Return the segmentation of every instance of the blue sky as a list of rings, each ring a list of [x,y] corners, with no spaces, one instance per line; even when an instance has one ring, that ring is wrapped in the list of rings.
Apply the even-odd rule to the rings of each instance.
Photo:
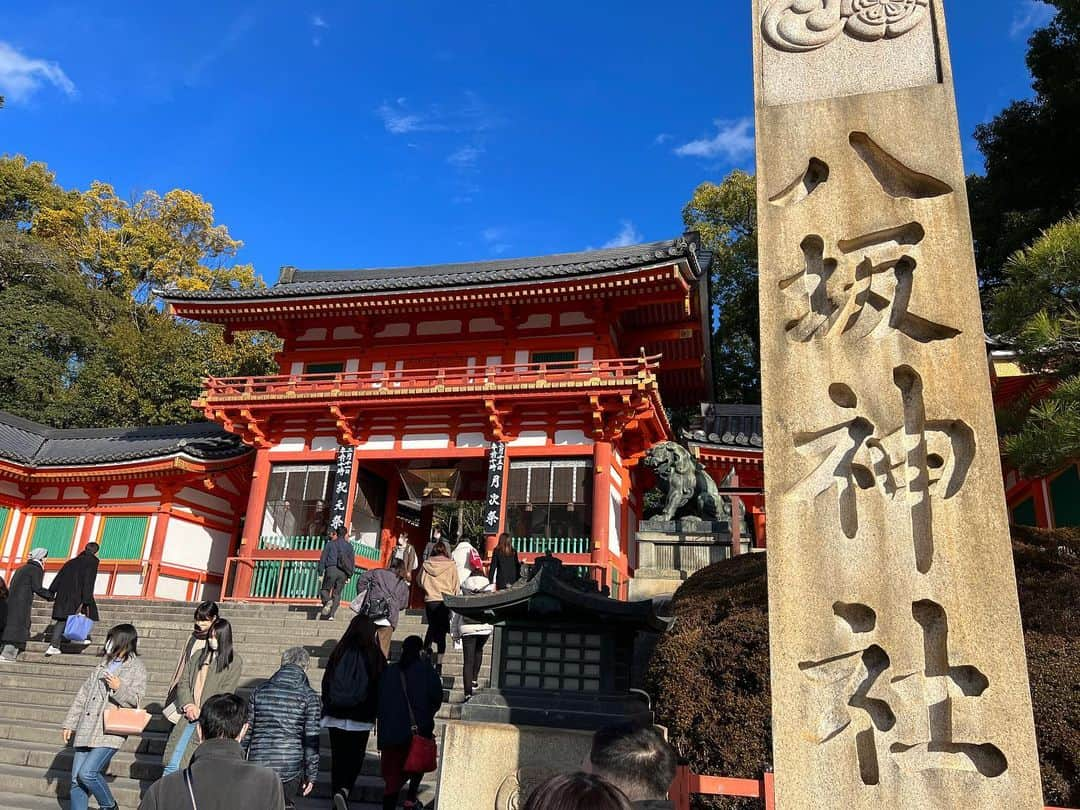
[[[271,283],[283,263],[309,268],[399,265],[538,254],[665,238],[681,233],[680,209],[698,182],[721,179],[732,167],[753,168],[750,3],[730,0],[543,2],[436,2],[432,0],[354,0],[350,2],[222,2],[211,3],[103,2],[12,4],[0,12],[0,91],[9,101],[0,114],[0,150],[47,162],[66,187],[85,187],[93,178],[110,182],[123,194],[188,187],[214,203],[218,219],[246,244],[241,257]],[[1024,59],[1027,35],[1051,16],[1051,8],[1033,0],[953,0],[946,6],[968,171],[981,168],[970,133],[1012,99],[1031,95]]]

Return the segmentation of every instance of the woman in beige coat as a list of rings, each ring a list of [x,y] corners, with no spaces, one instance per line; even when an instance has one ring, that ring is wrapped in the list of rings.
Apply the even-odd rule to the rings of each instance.
[[[201,654],[190,657],[176,687],[175,705],[180,709],[181,716],[169,736],[163,757],[164,775],[178,771],[187,766],[198,743],[195,733],[196,724],[203,702],[213,695],[236,692],[242,672],[242,659],[234,652],[231,625],[227,620],[220,618],[213,625],[206,647]]]
[[[104,777],[110,761],[124,742],[126,736],[106,733],[103,715],[108,708],[139,708],[145,694],[147,683],[147,672],[137,653],[137,631],[131,624],[121,624],[112,628],[106,637],[103,659],[83,683],[70,708],[63,726],[64,743],[72,742],[75,751],[71,772],[70,805],[73,810],[87,810],[91,793],[102,810],[115,810],[116,802]]]
[[[450,612],[443,600],[446,595],[459,595],[460,584],[456,565],[450,556],[445,543],[440,541],[435,545],[431,555],[423,564],[420,577],[420,585],[424,592],[425,609],[428,624],[423,646],[430,651],[433,642],[436,650],[434,662],[436,670],[441,675],[441,659],[446,651],[446,637],[450,629]]]

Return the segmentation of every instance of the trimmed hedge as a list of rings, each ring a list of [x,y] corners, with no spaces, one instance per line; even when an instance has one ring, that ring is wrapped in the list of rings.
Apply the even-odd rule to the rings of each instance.
[[[673,744],[696,773],[755,778],[772,767],[766,574],[766,554],[743,555],[708,567],[688,579],[673,597],[673,609],[678,619],[672,631],[660,640],[649,666],[648,691],[654,696],[657,721],[669,728]],[[1080,807],[1080,528],[1049,532],[1021,527],[1014,529],[1014,553],[1042,771],[1044,797],[1046,804]],[[695,797],[694,808],[749,808],[762,806],[756,800]]]

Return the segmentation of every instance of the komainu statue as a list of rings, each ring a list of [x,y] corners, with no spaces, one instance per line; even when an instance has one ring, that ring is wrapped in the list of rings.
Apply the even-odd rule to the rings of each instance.
[[[665,495],[662,510],[654,517],[671,522],[677,517],[696,517],[706,520],[717,520],[722,514],[723,506],[717,486],[698,460],[684,447],[672,441],[663,441],[650,448],[644,459],[645,466],[652,471],[656,478],[657,488]]]

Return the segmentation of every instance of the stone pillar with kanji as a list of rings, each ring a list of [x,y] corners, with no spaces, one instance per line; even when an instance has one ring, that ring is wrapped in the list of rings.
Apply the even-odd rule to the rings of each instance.
[[[766,507],[769,515],[769,596],[776,803],[779,810],[990,808],[1042,808],[1039,765],[988,375],[944,15],[941,0],[753,0]]]

